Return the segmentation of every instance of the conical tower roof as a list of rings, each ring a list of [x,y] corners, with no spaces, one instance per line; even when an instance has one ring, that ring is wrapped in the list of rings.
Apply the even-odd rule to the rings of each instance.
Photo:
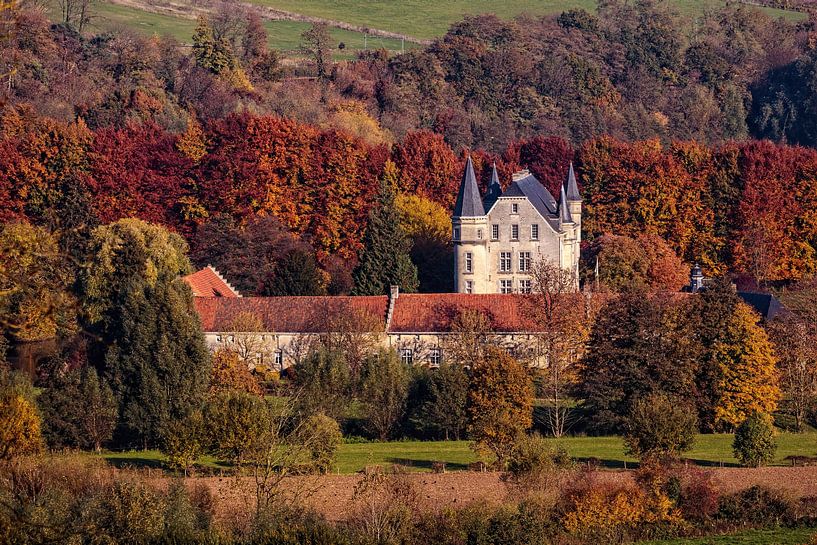
[[[566,196],[565,187],[563,184],[561,188],[559,206],[559,217],[561,223],[573,223],[573,221],[569,209]]]
[[[469,156],[467,160],[461,184],[459,190],[453,214],[456,217],[476,217],[485,216],[485,211],[480,196],[471,158]]]
[[[570,161],[569,169],[564,186],[566,186],[566,196],[569,201],[581,201],[582,199],[578,189],[576,178],[574,171],[573,163]]]
[[[486,212],[490,210],[493,205],[502,194],[502,189],[500,185],[496,166],[494,162],[492,169],[492,176],[484,202],[484,208]]]

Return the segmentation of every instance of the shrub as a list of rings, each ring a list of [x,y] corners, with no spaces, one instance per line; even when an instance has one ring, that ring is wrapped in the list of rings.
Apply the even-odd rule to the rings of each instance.
[[[529,491],[540,490],[549,486],[554,483],[557,470],[567,468],[572,465],[572,460],[562,447],[555,447],[539,434],[521,436],[517,441],[508,460],[506,480]]]
[[[308,463],[309,470],[324,474],[330,472],[334,463],[337,450],[343,439],[339,425],[334,419],[322,414],[315,414],[310,416],[303,422],[299,431],[299,439],[302,443],[305,450],[310,459]]]
[[[162,451],[167,457],[171,467],[183,470],[186,476],[189,468],[193,466],[206,447],[206,439],[204,422],[200,413],[196,411],[192,413],[185,418],[167,423],[163,428],[161,434]]]
[[[718,518],[731,522],[743,524],[747,523],[767,525],[783,523],[788,515],[795,512],[795,504],[779,492],[760,486],[756,485],[747,489],[721,498],[719,503]]]
[[[753,413],[742,422],[736,431],[733,443],[733,450],[736,458],[745,466],[758,467],[770,463],[774,458],[777,446],[772,421],[770,415],[759,413]]]
[[[691,449],[697,428],[697,419],[694,409],[676,398],[657,393],[635,401],[626,421],[625,442],[628,454],[634,455],[643,460],[657,460],[668,457],[677,458],[680,453]]]
[[[27,377],[17,372],[9,372],[0,368],[0,460],[12,458],[16,456],[39,452],[42,447],[41,428],[40,418],[34,400],[33,390]]]

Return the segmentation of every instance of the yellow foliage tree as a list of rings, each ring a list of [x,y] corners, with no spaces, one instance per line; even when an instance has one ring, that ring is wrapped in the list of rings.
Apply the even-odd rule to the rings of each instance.
[[[247,364],[235,350],[227,349],[220,349],[213,355],[212,364],[212,370],[210,391],[214,392],[236,390],[258,395],[262,393],[258,383],[251,373]]]
[[[180,136],[176,143],[177,149],[183,154],[195,162],[200,161],[207,152],[207,142],[201,126],[195,116],[191,114],[188,123],[186,131]]]
[[[0,371],[0,460],[8,459],[21,455],[37,453],[42,449],[41,425],[40,417],[33,400],[33,393],[26,378],[16,373]]]
[[[516,441],[532,424],[533,387],[527,369],[503,350],[494,346],[489,346],[485,349],[483,358],[474,364],[468,397],[469,431],[474,441],[473,447],[478,454],[491,454],[495,456],[497,465],[503,467],[511,453]]]
[[[400,224],[402,229],[410,238],[415,239],[421,238],[443,242],[447,242],[450,238],[451,222],[449,212],[439,204],[420,195],[400,193],[395,197],[395,207],[400,217]]]
[[[390,144],[395,140],[389,131],[381,127],[377,120],[372,117],[361,102],[351,100],[338,103],[326,126],[340,129],[367,142],[372,145]]]
[[[737,426],[752,413],[771,413],[776,410],[781,395],[776,368],[776,358],[773,351],[773,347],[766,333],[758,324],[758,317],[752,309],[744,303],[739,303],[728,322],[722,338],[713,346],[713,359],[719,370],[718,390],[720,394],[718,403],[715,408],[715,416],[718,421],[733,427]]]

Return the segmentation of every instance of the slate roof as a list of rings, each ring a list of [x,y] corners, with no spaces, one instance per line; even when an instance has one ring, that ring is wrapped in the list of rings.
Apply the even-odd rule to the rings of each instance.
[[[502,194],[502,189],[499,180],[495,162],[494,162],[493,166],[491,180],[489,184],[487,193],[484,200],[484,209],[486,212],[490,210],[493,205]]]
[[[559,207],[560,221],[563,223],[572,223],[573,221],[569,209],[567,202],[564,185],[561,186],[560,195]]]
[[[485,210],[480,195],[470,155],[467,160],[459,190],[453,214],[456,217],[476,217],[485,216]]]
[[[193,292],[194,296],[209,297],[223,297],[234,298],[241,297],[240,293],[223,278],[214,267],[208,265],[207,267],[189,275],[183,277],[182,279],[189,284]]]
[[[299,296],[230,298],[216,297],[194,297],[194,306],[200,317],[204,332],[230,332],[232,322],[240,312],[250,312],[262,321],[265,331],[281,333],[308,333],[325,332],[327,328],[327,319],[332,316],[336,316],[358,311],[380,319],[380,331],[385,327],[385,318],[388,306],[388,296]]]
[[[784,309],[780,302],[774,295],[766,293],[742,292],[738,292],[738,296],[746,303],[755,309],[761,316],[764,320],[771,320]]]
[[[569,170],[565,182],[567,199],[571,201],[581,201],[582,198],[579,192],[572,161],[569,166]]]

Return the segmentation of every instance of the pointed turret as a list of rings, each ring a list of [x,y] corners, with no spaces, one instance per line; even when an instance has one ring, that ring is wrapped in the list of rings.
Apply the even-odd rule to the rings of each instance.
[[[467,160],[462,180],[456,202],[453,215],[455,217],[478,217],[485,216],[485,211],[480,196],[471,158],[469,156]]]
[[[568,201],[576,202],[580,202],[582,198],[579,192],[572,162],[570,162],[569,169],[564,186],[566,187],[566,195]]]
[[[487,213],[502,194],[502,189],[499,180],[495,162],[493,163],[491,180],[488,189],[484,202],[484,209]]]
[[[567,198],[564,185],[562,185],[560,195],[560,199],[558,205],[559,211],[559,215],[560,223],[564,224],[568,223],[572,224],[573,220],[571,215]]]

